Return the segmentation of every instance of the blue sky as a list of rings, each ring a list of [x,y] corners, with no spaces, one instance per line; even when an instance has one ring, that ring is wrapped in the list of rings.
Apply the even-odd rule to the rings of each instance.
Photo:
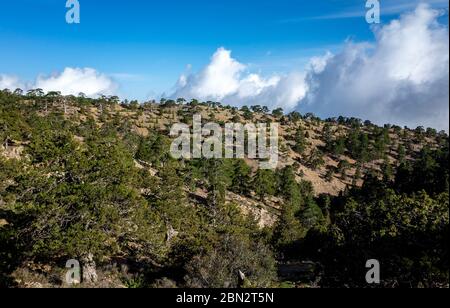
[[[233,51],[233,55],[254,70],[266,73],[281,72],[295,65],[302,65],[312,56],[337,49],[348,39],[359,41],[372,40],[374,36],[364,18],[364,1],[358,0],[305,1],[297,0],[192,0],[147,1],[139,0],[118,1],[110,0],[80,0],[81,12],[81,22],[78,26],[65,23],[65,0],[17,0],[2,2],[0,12],[0,73],[14,75],[31,82],[39,74],[49,74],[61,71],[66,67],[92,67],[115,78],[120,84],[120,92],[125,95],[142,99],[152,93],[158,94],[170,90],[187,65],[191,64],[194,71],[205,66],[216,49],[222,46]],[[398,6],[399,2],[405,7],[390,12],[388,16],[382,16],[384,22],[394,17],[403,10],[411,8],[406,1],[384,1],[385,9]],[[439,7],[448,6],[444,1],[430,1]]]

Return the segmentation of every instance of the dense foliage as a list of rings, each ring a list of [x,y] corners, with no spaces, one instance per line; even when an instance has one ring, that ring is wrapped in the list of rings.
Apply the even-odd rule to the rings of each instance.
[[[346,286],[365,286],[365,261],[378,258],[382,266],[382,286],[435,287],[448,286],[448,231],[449,219],[448,138],[445,133],[419,129],[415,131],[387,126],[383,128],[355,119],[338,118],[322,121],[314,116],[295,113],[285,117],[280,109],[270,115],[267,108],[259,106],[245,107],[241,111],[212,102],[200,103],[194,100],[174,114],[172,109],[186,102],[165,100],[160,104],[121,103],[121,107],[131,112],[137,118],[148,112],[188,118],[200,106],[229,109],[236,119],[247,120],[258,114],[293,123],[303,120],[322,124],[323,146],[310,150],[309,133],[301,126],[292,134],[291,145],[300,163],[315,171],[325,167],[324,154],[341,159],[336,169],[328,168],[323,175],[330,181],[337,175],[344,181],[353,180],[340,196],[316,195],[312,184],[298,176],[297,165],[288,165],[275,171],[254,169],[245,160],[174,160],[169,154],[170,141],[166,127],[139,134],[133,121],[114,110],[120,104],[117,97],[87,98],[83,95],[65,98],[58,93],[43,94],[38,90],[27,93],[0,91],[0,139],[4,153],[19,147],[24,149],[16,157],[0,156],[0,285],[14,286],[13,272],[29,261],[63,267],[65,260],[93,255],[99,266],[107,266],[120,260],[134,268],[138,286],[157,286],[168,279],[171,285],[193,287],[273,287],[291,285]],[[276,211],[277,222],[271,227],[260,227],[255,216],[243,214],[238,201],[229,199],[229,192],[262,206],[275,197],[283,206]],[[309,274],[283,275],[282,265],[305,261],[316,264]],[[397,131],[402,141],[395,154],[395,163],[387,158],[392,142],[391,131]],[[425,146],[415,153],[411,145],[425,138],[436,140],[435,147]],[[370,162],[382,160],[381,169],[370,168]]]

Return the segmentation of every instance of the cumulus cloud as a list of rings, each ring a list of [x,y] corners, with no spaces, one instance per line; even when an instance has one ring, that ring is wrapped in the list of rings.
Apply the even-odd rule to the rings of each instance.
[[[12,91],[23,86],[17,77],[1,74],[0,75],[0,90],[7,89],[12,90]]]
[[[81,92],[90,97],[95,97],[101,95],[112,95],[116,94],[118,86],[110,77],[91,68],[73,68],[67,67],[62,72],[48,76],[41,75],[36,78],[35,82],[27,83],[23,83],[16,77],[0,74],[0,89],[5,89],[14,90],[18,88],[25,90],[41,88],[45,92],[54,91],[58,91],[65,95],[77,95]]]
[[[178,97],[202,99],[203,100],[220,101],[227,104],[239,105],[250,104],[259,104],[271,107],[284,107],[291,110],[303,96],[306,92],[303,73],[292,73],[285,75],[275,75],[268,77],[264,77],[258,74],[248,72],[246,65],[239,62],[231,56],[231,51],[223,48],[219,48],[212,57],[210,63],[202,70],[198,74],[181,75],[176,86],[176,91],[170,96],[174,98]]]
[[[448,130],[449,110],[449,48],[448,27],[438,24],[439,12],[426,5],[419,5],[415,10],[386,25],[374,29],[375,39],[373,43],[360,43],[346,42],[342,51],[334,55],[330,54],[312,58],[308,66],[283,75],[277,74],[267,77],[248,72],[248,67],[231,57],[231,51],[222,48],[218,49],[207,66],[197,74],[185,74],[180,77],[172,97],[182,97],[218,101],[238,106],[246,104],[261,104],[272,108],[282,107],[287,111],[296,110],[315,113],[322,117],[351,116],[369,119],[380,124],[389,123],[412,126],[422,125]]]
[[[107,75],[100,73],[94,69],[90,68],[65,68],[63,72],[49,77],[39,76],[36,81],[34,88],[42,88],[45,92],[52,91],[59,91],[64,95],[77,95],[81,92],[91,97],[97,96],[101,94],[106,95],[111,95],[116,92],[117,86]]]
[[[308,72],[306,79],[309,90],[305,97],[300,103],[300,109],[315,112],[322,116],[334,116],[338,115],[355,116],[372,120],[381,124],[389,122],[409,126],[423,125],[448,130],[449,110],[449,49],[448,28],[437,23],[438,12],[420,4],[413,13],[407,14],[385,26],[375,30],[376,41],[373,45],[348,43],[342,52],[325,60],[326,63],[320,71]]]

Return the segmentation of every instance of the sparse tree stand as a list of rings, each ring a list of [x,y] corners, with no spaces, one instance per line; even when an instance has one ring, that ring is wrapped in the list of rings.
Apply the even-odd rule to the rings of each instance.
[[[301,274],[289,280],[319,287],[366,287],[364,262],[375,253],[382,262],[382,286],[448,287],[448,265],[447,261],[449,168],[448,137],[445,133],[435,136],[435,131],[420,132],[425,138],[418,138],[411,129],[385,131],[375,125],[360,127],[356,120],[343,121],[339,128],[331,124],[320,139],[320,124],[307,120],[301,125],[313,133],[309,141],[326,140],[326,147],[307,145],[305,153],[320,156],[320,151],[337,161],[353,158],[348,170],[355,171],[353,186],[338,196],[325,194],[317,197],[312,183],[307,181],[309,173],[299,182],[300,164],[272,171],[261,170],[253,174],[252,165],[245,160],[173,160],[169,154],[171,139],[161,131],[150,131],[146,138],[132,131],[139,124],[138,115],[141,110],[122,105],[128,112],[111,111],[110,100],[65,97],[66,111],[75,117],[64,117],[62,99],[43,95],[37,90],[26,96],[0,90],[0,146],[13,150],[20,144],[24,155],[0,156],[0,287],[9,286],[14,280],[24,287],[35,274],[49,286],[59,287],[50,279],[62,269],[55,267],[46,275],[25,265],[36,259],[45,266],[73,258],[79,261],[83,280],[89,288],[98,286],[100,262],[122,258],[141,267],[134,283],[117,278],[128,286],[151,287],[159,284],[152,272],[173,273],[174,268],[183,270],[167,278],[176,287],[276,287],[286,285],[286,277],[278,277],[274,254],[280,263],[307,259],[316,265],[322,279],[318,282]],[[263,206],[276,221],[270,228],[259,229],[261,221],[242,214],[238,201]],[[336,184],[348,184],[349,178],[343,182],[337,168],[328,165],[326,178]],[[298,126],[283,118],[288,128],[282,136],[293,142]],[[276,196],[282,212],[273,212],[263,204],[269,196]],[[185,112],[211,112],[206,105],[186,108]],[[155,107],[155,113],[151,115],[144,109],[144,117],[157,119],[161,109]],[[93,116],[101,103],[106,109],[103,117]],[[227,189],[233,192],[234,202],[224,202]],[[209,192],[207,200],[196,192],[199,188]],[[385,164],[371,160],[381,156],[386,158]],[[333,148],[346,155],[333,156]],[[362,154],[367,144],[368,161]],[[358,165],[364,175],[363,185],[361,177],[358,173]],[[166,117],[163,124],[170,125],[172,121]],[[314,172],[322,176],[323,168]],[[48,107],[44,118],[44,102]]]

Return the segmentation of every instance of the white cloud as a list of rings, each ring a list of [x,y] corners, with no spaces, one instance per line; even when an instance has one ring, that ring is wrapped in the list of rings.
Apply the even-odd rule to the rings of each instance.
[[[426,4],[436,9],[448,10],[449,0],[383,0],[381,3],[382,16],[398,15],[415,9],[420,4]],[[281,23],[298,23],[310,20],[330,20],[339,19],[358,18],[365,17],[367,10],[364,5],[358,2],[357,6],[352,6],[343,11],[331,14],[315,16],[306,16],[295,18],[280,20]]]
[[[315,112],[322,116],[334,116],[339,115],[354,116],[372,120],[380,124],[390,122],[394,124],[413,126],[420,125],[429,126],[448,130],[449,110],[449,49],[448,28],[439,25],[437,21],[438,13],[421,4],[413,13],[407,14],[385,26],[375,30],[376,42],[373,46],[348,43],[343,51],[327,60],[323,70],[308,72],[307,81],[310,90],[300,104],[301,109]]]
[[[203,70],[196,74],[185,75],[181,75],[176,86],[176,90],[170,97],[183,97],[188,99],[193,98],[204,100],[220,101],[227,104],[240,105],[249,104],[256,104],[265,105],[271,107],[283,107],[287,109],[292,109],[305,94],[305,86],[303,82],[304,78],[301,73],[293,73],[285,75],[274,75],[266,78],[256,74],[247,72],[247,66],[230,57],[232,52],[223,48],[219,48],[212,57],[210,62]]]
[[[18,88],[20,88],[24,85],[22,85],[17,77],[6,75],[0,74],[0,90],[7,89],[13,91]]]
[[[357,43],[347,42],[342,51],[334,55],[328,53],[324,56],[312,58],[306,69],[300,67],[285,75],[275,75],[267,77],[248,72],[248,68],[231,57],[231,51],[219,48],[213,56],[210,63],[197,74],[187,74],[181,76],[172,97],[180,97],[219,101],[236,106],[258,104],[274,107],[283,107],[287,112],[296,109],[305,112],[313,112],[322,117],[351,116],[371,120],[379,124],[389,123],[414,127],[420,125],[448,130],[449,112],[449,48],[448,27],[438,24],[439,13],[425,5],[419,5],[415,10],[386,25],[374,29],[375,43]]]
[[[59,91],[64,95],[77,95],[81,92],[90,97],[95,97],[99,95],[112,95],[116,94],[118,86],[110,77],[91,68],[73,68],[67,67],[60,73],[49,76],[45,76],[41,75],[37,77],[34,83],[22,83],[17,77],[0,74],[0,89],[6,89],[14,90],[18,88],[25,90],[40,88],[45,92],[54,91]]]
[[[64,95],[77,95],[81,92],[85,93],[87,96],[94,97],[101,94],[106,95],[111,95],[116,92],[117,86],[107,75],[100,73],[94,69],[90,68],[72,68],[68,67],[61,73],[49,77],[39,76],[36,81],[34,88],[42,88],[45,92],[52,91],[59,91]]]
[[[240,76],[245,69],[244,65],[231,58],[231,52],[220,47],[213,56],[211,60],[211,63],[198,74],[189,76],[183,75],[180,78],[178,82],[178,93],[184,93],[184,95],[205,99],[216,100],[222,100],[229,95],[237,92],[239,88]]]

